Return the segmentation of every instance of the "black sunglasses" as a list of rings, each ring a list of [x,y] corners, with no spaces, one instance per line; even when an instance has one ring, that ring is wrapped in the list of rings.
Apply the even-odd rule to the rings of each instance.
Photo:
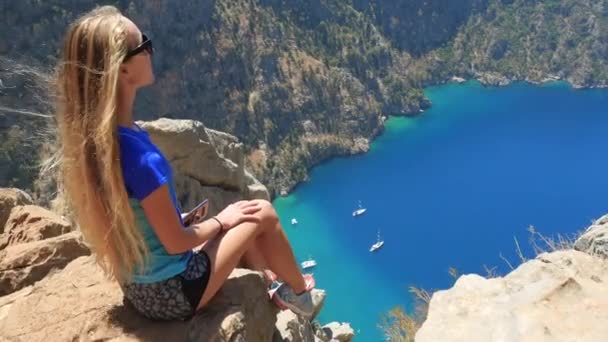
[[[151,39],[150,39],[144,34],[142,34],[142,43],[132,50],[127,53],[124,59],[125,62],[132,57],[144,51],[148,52],[151,56],[153,55],[154,51],[154,50]]]

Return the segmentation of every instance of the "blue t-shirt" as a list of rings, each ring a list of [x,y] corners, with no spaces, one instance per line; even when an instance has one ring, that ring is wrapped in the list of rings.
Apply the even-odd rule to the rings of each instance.
[[[149,258],[143,273],[137,268],[131,279],[136,283],[150,283],[164,280],[183,272],[186,268],[192,254],[191,250],[181,254],[169,254],[160,241],[146,217],[140,202],[155,190],[165,184],[169,187],[172,201],[181,223],[181,214],[175,193],[171,168],[169,163],[158,148],[153,144],[146,131],[137,126],[135,129],[119,126],[118,131],[120,150],[120,158],[125,186],[130,200],[130,204],[135,216],[136,223],[141,230],[146,244],[150,253]]]

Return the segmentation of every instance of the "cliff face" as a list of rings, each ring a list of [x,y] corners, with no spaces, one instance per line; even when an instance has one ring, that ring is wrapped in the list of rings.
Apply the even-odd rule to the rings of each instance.
[[[416,56],[420,56],[443,46],[446,42],[450,41],[459,30],[461,26],[467,22],[471,16],[484,10],[489,0],[481,0],[452,1],[448,0],[430,1],[387,1],[365,0],[353,0],[353,6],[371,17],[374,23],[391,42],[398,48]]]
[[[116,1],[117,5],[153,38],[157,52],[154,58],[157,83],[142,92],[136,107],[139,119],[165,117],[202,120],[211,128],[226,131],[239,137],[245,144],[249,163],[257,176],[270,186],[271,192],[292,187],[296,181],[304,178],[308,167],[329,155],[361,152],[360,142],[375,135],[382,125],[381,114],[388,111],[392,114],[416,113],[426,104],[421,91],[413,88],[404,68],[410,61],[408,56],[395,50],[369,20],[343,1],[318,2],[230,1],[141,1]],[[0,54],[19,60],[25,52],[29,58],[24,63],[53,64],[67,22],[94,6],[94,1],[84,1],[71,5],[59,5],[46,2],[33,4],[5,2],[1,5],[3,19],[0,25]],[[23,76],[11,74],[8,62],[4,61],[2,79],[12,87],[3,90],[13,101],[6,101],[10,106],[21,108],[29,104],[14,99],[29,97]]]
[[[72,261],[66,266],[32,285],[0,298],[0,339],[14,341],[66,341],[107,340],[134,341],[228,341],[327,342],[331,339],[348,342],[354,337],[353,330],[346,324],[334,323],[321,327],[301,320],[288,312],[279,312],[268,298],[265,282],[260,273],[242,269],[236,269],[216,296],[209,304],[206,310],[186,322],[153,322],[142,317],[128,304],[123,302],[121,290],[117,284],[106,279],[91,257],[83,256]],[[323,301],[320,292],[315,292],[319,311]]]
[[[487,279],[477,275],[466,275],[459,278],[451,289],[436,292],[431,299],[427,320],[416,335],[416,341],[535,341],[604,341],[608,332],[608,279],[608,250],[606,242],[608,235],[608,215],[595,222],[576,242],[573,249],[540,254],[536,259],[524,263],[504,277]]]
[[[205,198],[210,200],[209,215],[214,215],[231,203],[245,199],[270,199],[267,189],[245,169],[242,145],[235,137],[228,134],[207,129],[199,122],[188,120],[162,120],[140,123],[149,133],[152,140],[156,143],[172,165],[179,204],[184,211],[188,210]],[[61,195],[51,201],[52,211],[35,206],[31,197],[22,191],[15,189],[0,190],[0,264],[0,296],[20,289],[45,277],[47,273],[57,268],[62,268],[69,262],[77,257],[90,254],[71,223],[61,216],[68,213],[64,206]],[[50,192],[56,192],[56,185],[49,183]]]
[[[606,0],[558,0],[554,1],[502,0],[429,1],[321,0],[310,1],[278,0],[132,1],[112,1],[153,38],[157,51],[154,59],[157,83],[141,93],[136,107],[138,118],[148,120],[160,117],[202,120],[210,128],[229,132],[243,140],[247,164],[255,175],[268,186],[271,195],[291,188],[306,177],[308,167],[335,155],[365,152],[372,138],[383,129],[382,116],[417,113],[429,105],[420,87],[445,81],[454,75],[479,78],[487,84],[505,84],[511,79],[540,81],[548,77],[567,79],[580,86],[606,85],[606,63],[608,44]],[[41,107],[35,77],[25,68],[15,65],[12,60],[46,69],[53,64],[67,23],[94,6],[94,0],[76,2],[4,1],[0,6],[0,106],[49,112],[48,106]],[[31,138],[32,131],[41,126],[39,119],[0,115],[0,179],[7,185],[30,186],[35,176],[36,153],[21,153],[39,150],[40,141]]]
[[[497,84],[491,79],[502,78],[504,83],[513,80],[540,82],[547,80],[563,79],[578,87],[608,86],[608,1],[584,0],[537,1],[523,0],[511,0],[507,1],[491,0],[485,10],[471,16],[453,40],[450,45],[437,51],[434,56],[438,74],[458,74],[470,77],[475,77],[490,84]]]
[[[30,196],[19,189],[0,189],[0,340],[23,341],[113,339],[129,341],[164,340],[195,341],[254,341],[327,342],[332,338],[342,341],[350,341],[355,334],[347,323],[332,323],[322,327],[316,321],[312,324],[287,311],[280,312],[268,298],[266,285],[261,273],[237,268],[204,312],[187,322],[158,323],[144,319],[122,300],[122,293],[117,283],[108,281],[96,265],[89,249],[83,241],[80,232],[61,215],[34,205]],[[228,134],[208,129],[197,121],[165,119],[141,124],[171,162],[175,172],[176,188],[181,206],[188,209],[203,198],[210,198],[210,214],[216,213],[229,203],[240,199],[269,198],[268,191],[245,168],[242,144],[234,137]],[[326,293],[316,289],[312,291],[316,314],[322,309]],[[55,202],[57,210],[61,208],[61,200]]]

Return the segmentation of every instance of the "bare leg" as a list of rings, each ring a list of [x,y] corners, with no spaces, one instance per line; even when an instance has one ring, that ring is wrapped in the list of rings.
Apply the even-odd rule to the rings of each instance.
[[[258,214],[260,218],[260,223],[246,222],[228,231],[217,238],[204,245],[203,250],[208,254],[211,261],[211,273],[208,285],[199,304],[198,309],[203,308],[217,292],[245,254],[256,242],[259,247],[259,251],[271,269],[275,272],[297,293],[303,292],[306,287],[304,280],[297,264],[290,245],[278,219],[277,215],[269,201],[261,201],[262,209]]]
[[[268,286],[276,279],[276,275],[270,270],[263,254],[260,247],[259,239],[255,239],[254,243],[251,246],[245,253],[242,258],[240,264],[239,262],[239,267],[242,267],[257,271],[263,272]]]
[[[268,268],[267,263],[264,256],[260,250],[259,242],[257,238],[256,238],[249,248],[244,254],[239,265],[240,266],[251,269],[251,270],[262,271]]]

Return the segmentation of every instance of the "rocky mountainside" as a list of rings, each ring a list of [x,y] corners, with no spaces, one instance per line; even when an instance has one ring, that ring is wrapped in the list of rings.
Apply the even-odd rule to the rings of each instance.
[[[451,289],[436,292],[432,297],[426,321],[416,335],[416,341],[461,341],[465,342],[486,341],[548,341],[577,341],[586,342],[605,341],[608,333],[608,243],[608,214],[594,223],[576,242],[573,249],[540,254],[536,259],[524,263],[506,276],[487,279],[477,275],[465,275],[460,277]]]
[[[581,86],[606,85],[606,52],[608,48],[607,0],[490,0],[434,1],[316,0],[312,1],[280,0],[129,1],[117,0],[109,2],[119,7],[153,38],[157,51],[154,60],[158,84],[143,92],[137,103],[137,116],[141,119],[164,117],[200,120],[211,128],[229,132],[243,140],[247,163],[258,178],[269,187],[271,195],[288,190],[306,177],[308,168],[331,156],[366,152],[370,142],[382,129],[385,115],[416,114],[429,105],[422,92],[422,86],[444,82],[454,75],[479,79],[488,84],[504,84],[513,79],[539,81],[549,78],[562,78]],[[98,2],[91,0],[74,2],[25,0],[0,2],[0,107],[48,113],[49,107],[40,104],[40,90],[34,85],[39,82],[25,65],[48,70],[55,60],[59,43],[68,23]],[[43,139],[31,133],[44,124],[37,119],[11,114],[0,111],[0,179],[3,184],[30,188],[36,173],[36,156]]]
[[[352,0],[353,7],[370,17],[383,35],[387,37],[396,48],[418,57],[423,55],[443,46],[453,38],[456,32],[474,15],[483,12],[489,2],[488,0],[478,0],[456,1],[445,0],[427,1],[387,1],[365,0]]]
[[[96,266],[92,257],[83,256],[72,261],[63,269],[52,274],[40,281],[21,290],[0,298],[0,339],[12,341],[62,341],[109,340],[132,341],[289,341],[313,342],[350,341],[353,337],[353,331],[347,324],[331,323],[322,327],[302,321],[290,312],[279,312],[269,300],[262,274],[238,268],[231,275],[225,285],[204,312],[185,322],[152,322],[140,316],[128,304],[123,303],[121,290],[116,283],[108,281]],[[317,298],[318,310],[322,307],[323,298]],[[323,293],[317,292],[314,296],[319,297]]]
[[[57,200],[53,203],[58,213],[33,205],[30,195],[18,189],[0,189],[0,340],[17,341],[53,341],[96,340],[154,341],[169,340],[192,341],[280,341],[308,342],[350,341],[355,334],[347,323],[334,322],[321,327],[318,322],[307,322],[288,311],[279,311],[269,300],[264,279],[260,273],[241,269],[235,270],[225,285],[203,313],[186,322],[161,323],[149,321],[141,317],[127,304],[122,302],[122,294],[118,284],[107,280],[96,265],[89,249],[83,241],[80,233],[61,213],[61,201]],[[228,203],[239,199],[268,198],[268,190],[245,170],[242,145],[232,135],[207,129],[199,121],[162,119],[157,121],[140,123],[171,162],[175,170],[178,196],[182,206],[188,208],[203,198],[211,199],[210,213],[215,213]],[[313,300],[317,313],[321,310],[326,294],[321,290],[313,290]]]
[[[437,67],[436,73],[444,76],[456,74],[471,78],[478,78],[486,83],[500,85],[515,80],[529,81],[534,83],[557,79],[566,80],[574,86],[580,88],[608,86],[608,0],[555,0],[551,1],[529,0],[491,0],[485,10],[472,15],[449,45],[436,51],[433,55]]]

